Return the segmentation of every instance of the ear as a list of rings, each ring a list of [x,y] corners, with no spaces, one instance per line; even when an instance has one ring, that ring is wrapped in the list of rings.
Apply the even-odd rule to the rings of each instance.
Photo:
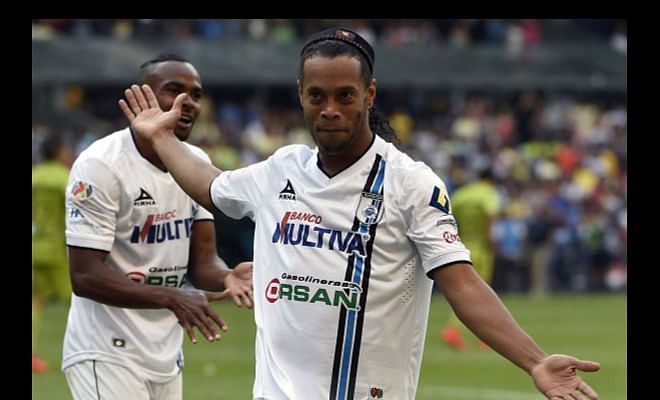
[[[375,79],[372,79],[367,89],[367,103],[370,109],[374,106],[377,89],[377,83]]]
[[[303,104],[303,99],[302,88],[300,79],[297,79],[297,83],[298,91],[299,101],[302,106]]]

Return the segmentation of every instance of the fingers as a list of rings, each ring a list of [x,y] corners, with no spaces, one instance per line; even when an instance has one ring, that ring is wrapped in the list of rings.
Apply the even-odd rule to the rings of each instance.
[[[591,372],[598,371],[600,368],[600,364],[596,362],[590,361],[580,360],[576,360],[575,364],[577,369],[582,370],[580,371]]]
[[[149,105],[146,99],[142,89],[137,85],[133,84],[130,88],[134,96],[138,106],[140,110],[145,110],[149,108]],[[147,85],[143,85],[143,89],[145,86],[149,87]]]
[[[135,118],[135,114],[131,111],[127,103],[122,99],[121,98],[118,102],[120,108],[130,123],[132,123]]]
[[[160,107],[157,99],[149,85],[143,84],[142,86],[142,90],[146,98],[147,104],[148,102],[149,107],[154,108],[158,108]]]
[[[182,93],[178,95],[177,96],[174,101],[171,109],[174,110],[178,112],[182,109],[182,105],[186,98],[187,94],[186,93]],[[154,95],[154,100],[155,100],[157,105],[157,101]]]
[[[205,292],[206,296],[208,302],[223,300],[231,295],[231,289],[225,289],[224,291],[220,292]]]
[[[124,90],[124,94],[128,103],[130,110],[134,116],[137,116],[142,110],[139,105],[137,101],[134,93],[131,86],[131,88]],[[132,85],[135,86],[137,85]]]
[[[247,308],[251,309],[253,305],[252,300],[251,291],[246,291],[245,293],[233,295],[232,298],[234,303],[237,307],[241,307],[243,305],[241,304],[245,304]]]
[[[586,395],[585,399],[593,400],[597,400],[598,396],[595,390],[590,387],[590,386],[583,382],[581,382],[578,386],[578,390],[585,394]]]
[[[194,330],[191,325],[187,323],[182,323],[180,320],[179,322],[183,327],[192,343],[194,344],[198,343],[197,342],[196,336]]]

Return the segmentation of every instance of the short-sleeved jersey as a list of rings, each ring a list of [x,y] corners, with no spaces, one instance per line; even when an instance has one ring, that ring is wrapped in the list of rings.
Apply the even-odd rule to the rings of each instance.
[[[129,129],[127,128],[96,141],[78,157],[72,168],[67,191],[66,231],[67,245],[107,251],[106,264],[119,274],[139,283],[181,287],[188,267],[190,240],[193,222],[202,219],[213,219],[212,214],[198,205],[179,187],[170,174],[157,168],[140,154]],[[146,379],[158,382],[168,381],[179,372],[183,331],[174,313],[167,309],[129,309],[105,305],[90,299],[73,295],[69,313],[63,348],[63,369],[79,361],[93,359],[129,366]],[[187,145],[199,157],[210,160],[201,149]]]
[[[318,150],[299,145],[283,147],[265,161],[238,170],[224,172],[211,183],[211,196],[215,206],[233,218],[248,216],[255,221],[254,281],[256,336],[256,368],[253,397],[276,400],[291,399],[415,399],[433,282],[426,276],[431,270],[451,263],[470,260],[469,253],[460,242],[444,183],[425,164],[414,161],[378,136],[369,148],[352,166],[329,178],[318,166]]]

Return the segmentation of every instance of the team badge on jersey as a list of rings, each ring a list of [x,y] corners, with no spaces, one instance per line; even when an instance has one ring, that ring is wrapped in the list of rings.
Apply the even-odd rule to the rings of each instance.
[[[82,201],[88,198],[92,195],[93,190],[92,185],[81,181],[79,181],[74,184],[71,192],[74,200],[78,201]]]
[[[382,207],[383,199],[383,195],[376,193],[362,192],[356,211],[356,217],[360,222],[368,225],[375,224],[381,221],[383,216]]]

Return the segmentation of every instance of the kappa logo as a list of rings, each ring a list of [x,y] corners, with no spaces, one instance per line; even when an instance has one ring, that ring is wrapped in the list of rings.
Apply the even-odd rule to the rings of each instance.
[[[286,200],[291,200],[295,201],[296,199],[296,194],[294,189],[289,179],[287,179],[287,181],[286,185],[283,190],[279,193],[279,199]]]
[[[133,201],[135,207],[136,206],[145,206],[156,205],[156,203],[152,196],[142,188],[140,188],[140,193],[138,197]]]

